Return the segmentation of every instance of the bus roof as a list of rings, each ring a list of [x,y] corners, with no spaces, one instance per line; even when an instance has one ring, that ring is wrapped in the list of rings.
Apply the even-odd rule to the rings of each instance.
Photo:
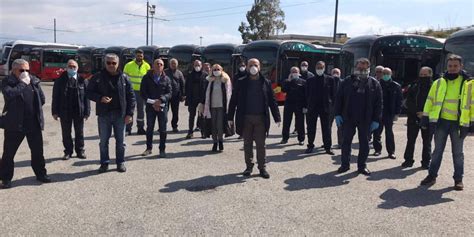
[[[171,47],[169,51],[171,52],[176,51],[187,51],[194,52],[195,49],[199,47],[199,46],[192,44],[183,44],[181,45],[176,45],[172,47]]]
[[[262,47],[266,47],[279,48],[280,46],[284,41],[280,40],[260,40],[256,41],[253,41],[247,44],[242,51],[248,50],[250,49]]]
[[[362,35],[364,36],[360,36],[349,39],[342,47],[342,48],[355,44],[368,44],[369,46],[380,36],[376,35]]]
[[[471,28],[464,29],[456,32],[450,35],[446,40],[446,41],[450,41],[458,38],[465,37],[474,36],[474,27],[469,27]]]
[[[212,44],[205,47],[202,53],[205,54],[209,52],[210,51],[231,51],[232,54],[237,46],[237,45],[229,43],[221,43],[217,44]]]
[[[79,48],[79,46],[78,45],[66,44],[59,43],[43,42],[32,41],[22,40],[16,40],[14,41],[10,41],[5,43],[5,45],[9,45],[12,46],[20,44],[26,45],[39,46],[53,46],[69,48]]]
[[[159,46],[152,45],[150,46],[141,46],[136,48],[144,51],[149,51],[153,52],[159,48]]]
[[[116,52],[118,51],[122,52],[127,49],[126,47],[122,46],[113,46],[105,48],[104,53],[112,52]]]
[[[87,46],[89,47],[82,47],[78,49],[78,53],[90,53],[96,49],[98,48],[91,46]]]
[[[416,47],[427,48],[442,48],[444,41],[433,37],[420,35],[410,34],[397,34],[395,35],[390,35],[382,36],[376,39],[373,43],[374,46],[377,46],[383,43],[384,45],[389,46],[400,46],[405,45],[412,46],[416,45]],[[413,41],[416,40],[417,42]]]

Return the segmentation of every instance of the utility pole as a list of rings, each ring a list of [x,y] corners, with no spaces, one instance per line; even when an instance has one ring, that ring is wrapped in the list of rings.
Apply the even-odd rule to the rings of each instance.
[[[54,43],[56,43],[56,18],[54,18]]]
[[[156,12],[156,5],[150,5],[148,0],[147,0],[147,4],[146,15],[141,15],[128,13],[124,13],[124,15],[132,16],[137,17],[146,18],[146,44],[148,47],[149,39],[149,21],[150,17],[152,19],[151,26],[152,27],[151,34],[151,44],[153,44],[153,20],[155,19],[161,21],[169,21],[169,20],[162,18],[158,18],[154,17],[154,15]],[[151,13],[151,17],[150,15]]]
[[[198,37],[200,38],[200,46],[202,46],[202,41],[203,37],[202,36]]]
[[[53,28],[51,29],[52,28],[35,27],[33,28],[35,29],[51,31],[53,31],[54,43],[58,42],[57,41],[57,32],[73,32],[75,31],[65,30],[58,30],[57,27],[56,22],[56,18],[54,18],[53,23]]]
[[[336,0],[335,13],[334,29],[333,36],[333,42],[336,42],[337,26],[338,10],[338,0]]]
[[[149,35],[148,37],[149,25],[149,1],[147,0],[146,15],[146,46],[148,46],[148,41]]]
[[[155,5],[151,5],[150,9],[149,10],[149,11],[151,15],[151,45],[153,45],[153,33],[154,29],[153,25],[154,19],[153,21],[154,17],[155,11],[156,6]]]

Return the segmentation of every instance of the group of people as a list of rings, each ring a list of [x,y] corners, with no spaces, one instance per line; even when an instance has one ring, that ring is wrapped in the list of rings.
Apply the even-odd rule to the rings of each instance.
[[[256,159],[260,177],[270,178],[266,165],[265,141],[270,129],[270,116],[279,127],[281,118],[271,82],[261,73],[259,60],[254,58],[240,63],[238,73],[231,78],[219,64],[211,65],[195,59],[191,73],[184,75],[178,68],[178,61],[171,58],[167,70],[162,59],[155,59],[151,66],[143,59],[143,51],[137,49],[135,59],[126,64],[123,71],[119,70],[119,57],[113,53],[104,55],[105,68],[87,81],[77,73],[79,65],[75,60],[68,60],[66,71],[54,83],[52,101],[52,117],[60,121],[64,148],[64,160],[71,159],[74,150],[78,158],[87,159],[84,147],[84,121],[90,117],[90,101],[95,102],[98,125],[100,156],[100,173],[109,171],[110,158],[108,146],[112,131],[115,141],[117,172],[126,172],[125,159],[125,134],[131,135],[134,114],[136,109],[137,135],[146,135],[146,148],[142,155],[147,156],[152,154],[155,124],[158,120],[159,142],[159,158],[166,158],[168,110],[172,111],[171,127],[173,132],[178,132],[179,103],[184,102],[189,112],[189,127],[186,139],[193,139],[196,121],[203,138],[212,137],[212,152],[224,151],[224,137],[236,133],[243,139],[246,168],[242,174],[248,176],[252,175],[254,164],[253,144],[256,144]],[[359,142],[358,173],[370,176],[366,163],[369,152],[369,141],[372,137],[376,156],[382,154],[381,136],[384,128],[386,147],[389,158],[396,159],[393,126],[401,111],[402,101],[401,86],[393,80],[391,68],[375,66],[375,78],[370,75],[370,61],[363,58],[357,60],[353,75],[341,79],[341,70],[334,68],[327,74],[325,62],[321,61],[316,63],[314,75],[309,69],[309,62],[303,61],[299,66],[291,67],[289,77],[281,82],[282,89],[286,94],[283,116],[282,138],[281,144],[289,143],[291,119],[295,114],[295,128],[299,145],[304,145],[305,135],[305,116],[308,139],[306,153],[314,152],[317,121],[320,120],[324,152],[334,156],[331,133],[333,121],[337,124],[337,147],[341,149],[341,165],[337,171],[343,173],[349,171],[352,141],[357,129]],[[422,167],[429,170],[429,175],[422,181],[423,185],[435,184],[447,137],[451,138],[453,149],[455,190],[463,190],[463,141],[468,134],[474,132],[474,110],[473,83],[462,69],[462,60],[459,56],[453,55],[448,58],[448,70],[439,80],[433,80],[433,70],[427,67],[420,68],[420,78],[410,85],[406,96],[408,139],[402,167],[411,167],[414,163],[413,155],[417,136],[421,130],[423,140]],[[13,61],[11,75],[2,81],[2,90],[5,100],[2,122],[5,130],[4,148],[0,170],[1,188],[9,188],[13,177],[14,157],[21,142],[26,136],[31,152],[32,166],[38,181],[52,182],[46,171],[43,150],[42,131],[44,127],[43,106],[45,98],[37,77],[29,74],[29,63],[22,59]],[[431,154],[431,140],[434,135],[435,149]],[[71,134],[72,126],[75,131],[74,143]]]

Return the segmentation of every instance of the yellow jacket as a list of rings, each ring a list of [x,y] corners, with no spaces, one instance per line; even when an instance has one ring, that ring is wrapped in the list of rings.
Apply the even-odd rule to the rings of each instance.
[[[151,69],[150,65],[144,60],[143,60],[141,65],[139,66],[136,62],[136,60],[132,60],[125,65],[124,69],[124,73],[128,75],[129,77],[134,91],[140,91],[140,87],[143,76]]]

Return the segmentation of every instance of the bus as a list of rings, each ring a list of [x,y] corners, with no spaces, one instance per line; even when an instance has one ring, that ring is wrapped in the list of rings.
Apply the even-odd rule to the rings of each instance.
[[[158,58],[157,51],[159,48],[159,46],[152,45],[150,46],[141,46],[136,49],[138,49],[142,50],[144,53],[144,58],[147,63],[151,66],[153,64],[154,60]]]
[[[348,76],[353,73],[353,69],[355,66],[356,60],[360,58],[369,58],[370,50],[373,43],[379,36],[375,35],[367,35],[363,36],[355,37],[349,40],[342,46],[341,51],[341,76],[344,77]]]
[[[472,76],[474,76],[474,28],[469,28],[467,29],[461,30],[454,33],[445,41],[444,47],[445,57],[450,54],[455,53],[463,58],[464,69]],[[446,65],[446,59],[445,58],[443,64]],[[447,67],[444,65],[444,69]]]
[[[78,72],[82,77],[86,79],[90,79],[94,74],[100,71],[104,68],[103,56],[104,48],[88,47],[83,47],[78,50],[77,55],[78,53],[78,61],[79,67]]]
[[[199,46],[191,44],[187,44],[183,45],[177,45],[170,48],[168,54],[170,59],[174,58],[178,60],[178,69],[183,73],[185,78],[187,77],[192,70],[193,62],[196,56],[199,55],[199,50],[196,50],[200,47]]]
[[[0,77],[4,77],[8,75],[11,69],[11,66],[14,60],[19,58],[24,59],[30,63],[32,63],[32,59],[34,59],[33,63],[30,67],[34,74],[38,76],[42,79],[54,79],[59,76],[56,76],[59,72],[56,66],[59,61],[65,60],[65,64],[69,58],[73,58],[74,52],[77,52],[79,46],[66,44],[51,43],[17,40],[4,43],[2,46],[0,62]],[[49,78],[41,78],[41,76],[47,77]]]
[[[157,51],[155,51],[155,58],[159,58],[163,60],[165,65],[163,66],[166,68],[168,67],[169,55],[169,53],[170,47],[159,47]]]
[[[241,57],[246,61],[252,58],[256,58],[260,60],[261,73],[272,82],[272,87],[274,90],[277,101],[281,104],[285,101],[286,94],[281,91],[281,82],[289,77],[291,67],[299,65],[301,61],[308,61],[310,70],[315,68],[317,61],[324,61],[326,64],[326,73],[329,73],[334,67],[339,67],[340,55],[340,49],[334,48],[330,48],[311,44],[306,42],[291,40],[287,41],[275,40],[259,40],[247,44],[242,50]],[[240,57],[234,57],[234,59],[238,59]]]
[[[215,64],[217,64],[221,65],[226,73],[232,77],[232,56],[237,46],[238,45],[226,43],[228,44],[213,44],[206,47],[204,49],[202,53],[202,58],[203,62],[206,62],[211,64],[211,66]]]
[[[104,55],[107,54],[112,53],[116,54],[119,58],[119,68],[122,72],[125,65],[126,64],[131,61],[135,58],[135,48],[129,48],[122,46],[113,46],[106,48],[104,51]]]

